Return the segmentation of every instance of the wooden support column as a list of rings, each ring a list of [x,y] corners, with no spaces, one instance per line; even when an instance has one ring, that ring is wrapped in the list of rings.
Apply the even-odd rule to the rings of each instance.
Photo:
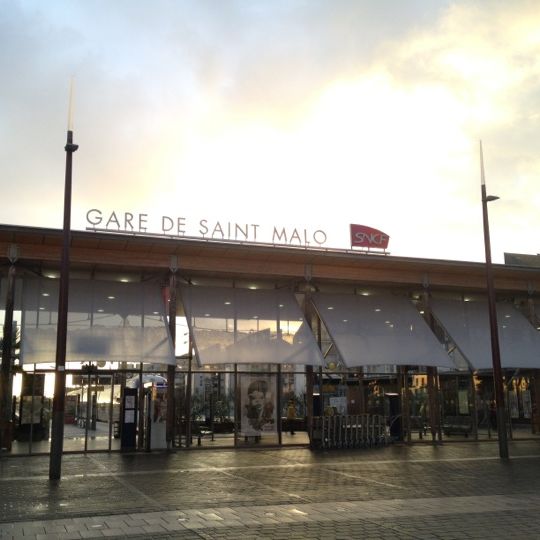
[[[175,446],[175,428],[176,424],[175,419],[176,414],[175,401],[175,382],[176,362],[172,365],[168,365],[167,370],[167,406],[166,429],[166,438],[167,448],[169,449]],[[177,261],[177,257],[172,257],[169,278],[169,299],[168,312],[169,330],[171,338],[173,350],[173,354],[175,357],[176,345],[176,323],[177,301],[177,285],[176,281]]]
[[[408,380],[408,366],[400,366],[400,386],[402,401],[402,412],[403,428],[406,432],[406,442],[410,444],[411,442],[411,433],[410,410],[410,400]]]
[[[431,366],[427,368],[427,381],[428,403],[428,413],[431,437],[433,443],[436,442],[437,431],[440,419],[438,414],[436,394],[436,368]]]
[[[432,443],[436,443],[437,435],[440,442],[442,439],[439,394],[437,368],[431,366],[427,368],[427,381],[428,403],[430,431],[432,439]],[[423,295],[423,304],[424,318],[432,331],[434,331],[435,322],[431,310],[430,302],[429,283],[426,276]]]
[[[314,413],[313,400],[314,378],[314,373],[313,366],[306,366],[306,421],[307,425],[306,427],[310,444],[312,444],[313,418]],[[312,329],[311,291],[311,286],[310,284],[312,271],[310,265],[306,265],[304,269],[304,274],[306,282],[305,294],[304,315],[309,328]],[[322,381],[320,381],[320,392],[322,389]]]
[[[191,447],[191,434],[192,430],[191,421],[191,404],[192,382],[192,371],[193,349],[193,344],[191,334],[189,336],[188,369],[186,387],[184,410],[185,412],[185,424],[186,430],[185,434],[186,438],[186,447]]]
[[[477,396],[473,373],[471,371],[470,376],[471,394],[473,413],[473,434],[475,441],[478,441],[478,413],[477,400]]]
[[[15,266],[16,254],[14,259],[10,257],[11,264],[8,271],[7,288],[4,323],[3,330],[1,366],[0,373],[0,447],[10,451],[12,446],[13,431],[12,414],[11,410],[12,402],[12,374],[14,342],[13,329],[14,296],[16,267]]]

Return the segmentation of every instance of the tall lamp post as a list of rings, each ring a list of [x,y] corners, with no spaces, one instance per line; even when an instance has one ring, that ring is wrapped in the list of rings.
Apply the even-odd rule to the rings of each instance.
[[[499,449],[500,457],[506,459],[509,457],[506,427],[506,418],[500,354],[494,284],[492,267],[488,212],[487,203],[499,199],[499,197],[486,194],[485,177],[482,144],[480,140],[481,195],[483,212],[484,243],[485,247],[486,269],[486,275],[488,299],[492,360],[496,408],[497,425]]]
[[[79,147],[73,143],[72,116],[72,87],[70,93],[68,120],[67,141],[65,146],[66,156],[64,201],[63,240],[61,263],[56,352],[55,373],[55,381],[53,403],[49,476],[50,480],[58,480],[61,476],[61,464],[63,449],[65,398],[65,388],[66,376],[65,372],[67,329],[70,257],[70,243],[71,239],[70,228],[72,181],[72,160],[73,154]]]

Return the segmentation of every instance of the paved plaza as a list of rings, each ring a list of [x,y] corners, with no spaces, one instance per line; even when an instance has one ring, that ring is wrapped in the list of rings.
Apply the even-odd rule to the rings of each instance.
[[[142,538],[154,539],[305,539],[383,539],[540,538],[540,441],[518,441],[510,444],[511,459],[506,462],[499,460],[497,442],[447,443],[441,446],[422,444],[371,449],[313,452],[305,448],[241,450],[200,450],[142,454],[68,454],[63,457],[62,480],[54,483],[48,479],[48,456],[0,457],[0,539],[21,539]]]

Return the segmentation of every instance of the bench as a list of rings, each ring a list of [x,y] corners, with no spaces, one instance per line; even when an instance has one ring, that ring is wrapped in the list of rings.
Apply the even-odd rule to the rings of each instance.
[[[472,422],[472,418],[469,416],[448,416],[444,418],[442,426],[442,431],[444,432],[445,436],[449,436],[453,434],[461,434],[468,437],[471,432],[473,427]]]

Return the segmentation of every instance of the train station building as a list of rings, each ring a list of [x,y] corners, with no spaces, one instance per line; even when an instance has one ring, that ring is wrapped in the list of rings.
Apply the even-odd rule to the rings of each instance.
[[[177,234],[182,224],[172,218],[162,226],[173,227],[175,235],[97,230],[72,231],[65,375],[64,452],[283,445],[358,446],[396,440],[412,442],[496,439],[492,366],[484,263],[397,257],[381,251],[324,248],[322,231],[313,231],[302,245],[257,242],[249,236],[257,231],[232,225],[233,239],[188,237]],[[0,225],[0,310],[4,331],[2,359],[3,392],[2,447],[7,454],[49,453],[51,405],[54,388],[62,230]],[[505,265],[494,265],[498,324],[509,437],[516,439],[540,436],[540,267],[533,258],[509,253]]]

